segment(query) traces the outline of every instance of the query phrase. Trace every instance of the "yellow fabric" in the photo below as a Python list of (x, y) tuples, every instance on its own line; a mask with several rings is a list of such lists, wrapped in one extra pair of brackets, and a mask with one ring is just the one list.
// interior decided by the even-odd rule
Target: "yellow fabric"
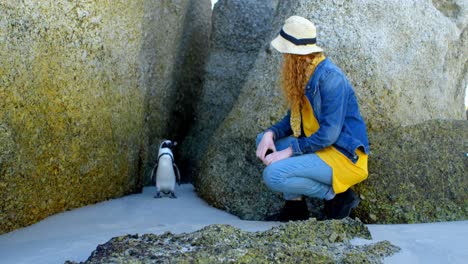
[[(336, 194), (344, 192), (350, 187), (364, 180), (368, 177), (368, 155), (359, 149), (357, 150), (358, 160), (355, 164), (333, 146), (330, 146), (316, 152), (317, 155), (328, 165), (332, 168), (332, 183), (333, 189)], [(315, 133), (319, 128), (320, 126), (313, 112), (312, 106), (307, 99), (305, 104), (302, 108), (302, 122), (304, 133), (308, 137)]]
[[(290, 125), (293, 132), (293, 136), (298, 138), (301, 134), (301, 113), (303, 106), (308, 100), (304, 92), (303, 98), (302, 98), (301, 102), (293, 102), (290, 107), (291, 111), (290, 121)], [(305, 70), (306, 72), (305, 76), (311, 76), (320, 62), (322, 62), (326, 58), (323, 53), (318, 54), (313, 58), (311, 62)], [(303, 85), (305, 86), (306, 83)], [(308, 80), (305, 81), (307, 82)]]
[(291, 105), (291, 111), (290, 122), (291, 128), (293, 132), (293, 136), (295, 137), (299, 137), (301, 133), (301, 107), (299, 103)]

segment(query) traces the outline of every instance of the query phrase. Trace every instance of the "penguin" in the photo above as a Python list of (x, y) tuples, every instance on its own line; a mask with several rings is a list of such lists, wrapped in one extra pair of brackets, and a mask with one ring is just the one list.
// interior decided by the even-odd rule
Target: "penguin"
[(158, 153), (158, 158), (156, 163), (152, 171), (151, 178), (155, 179), (156, 193), (155, 198), (162, 198), (161, 193), (167, 195), (171, 198), (177, 198), (174, 192), (175, 185), (176, 181), (180, 186), (180, 173), (178, 168), (174, 160), (173, 154), (171, 148), (177, 145), (177, 142), (173, 142), (170, 140), (164, 140), (160, 145)]

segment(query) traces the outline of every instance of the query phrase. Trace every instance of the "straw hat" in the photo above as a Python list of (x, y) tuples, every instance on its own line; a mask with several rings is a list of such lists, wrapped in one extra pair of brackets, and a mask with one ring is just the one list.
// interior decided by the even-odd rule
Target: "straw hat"
[(303, 55), (318, 52), (323, 52), (322, 48), (316, 45), (316, 28), (314, 24), (306, 18), (298, 16), (290, 16), (286, 21), (279, 34), (270, 44), (277, 50), (282, 53), (287, 53)]

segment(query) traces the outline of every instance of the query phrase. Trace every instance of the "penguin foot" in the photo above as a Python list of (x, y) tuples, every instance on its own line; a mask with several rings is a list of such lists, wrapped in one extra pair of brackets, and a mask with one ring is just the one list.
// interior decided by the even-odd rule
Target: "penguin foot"
[(173, 198), (177, 198), (174, 192), (172, 190), (170, 193), (170, 198), (175, 199)]
[(160, 193), (161, 192), (157, 192), (155, 196), (153, 197), (156, 198), (162, 198), (162, 197)]

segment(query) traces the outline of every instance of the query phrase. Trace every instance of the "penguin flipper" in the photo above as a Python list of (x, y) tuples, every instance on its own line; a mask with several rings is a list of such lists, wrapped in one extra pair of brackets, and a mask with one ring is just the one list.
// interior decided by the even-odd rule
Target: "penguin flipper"
[(158, 164), (157, 161), (153, 168), (151, 172), (151, 181), (152, 185), (156, 185), (156, 175), (155, 171), (156, 173), (158, 166)]
[(178, 185), (180, 185), (181, 177), (180, 172), (176, 164), (174, 162), (173, 164), (174, 172), (175, 172)]

